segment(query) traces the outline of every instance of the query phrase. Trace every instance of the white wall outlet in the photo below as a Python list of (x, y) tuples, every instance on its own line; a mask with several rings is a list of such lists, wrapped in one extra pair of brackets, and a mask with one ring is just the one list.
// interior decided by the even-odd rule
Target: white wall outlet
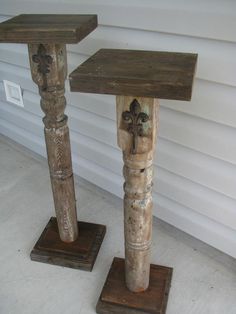
[(3, 80), (6, 97), (7, 101), (11, 102), (12, 103), (21, 107), (24, 107), (23, 101), (21, 88), (20, 85), (16, 84), (13, 82), (5, 80)]

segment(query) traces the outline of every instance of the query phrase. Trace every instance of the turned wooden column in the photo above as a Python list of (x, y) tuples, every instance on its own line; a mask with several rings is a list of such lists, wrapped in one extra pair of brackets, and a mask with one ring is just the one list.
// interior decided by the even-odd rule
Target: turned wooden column
[(64, 95), (65, 91), (65, 86), (64, 82), (67, 75), (67, 67), (66, 48), (65, 44), (28, 44), (30, 64), (33, 81), (38, 85), (41, 98), (41, 107), (45, 115), (43, 121), (45, 126), (44, 130), (47, 152), (50, 175), (58, 227), (61, 240), (65, 242), (72, 242), (76, 240), (78, 235), (78, 231), (74, 185), (71, 156), (71, 152), (69, 134), (69, 130), (67, 124), (68, 119), (64, 112), (66, 105), (66, 100)]
[(156, 99), (124, 96), (117, 96), (116, 100), (117, 104), (117, 116), (118, 144), (123, 152), (124, 167), (123, 172), (125, 180), (124, 187), (125, 196), (124, 197), (124, 221), (125, 243), (125, 275), (127, 287), (134, 292), (140, 292), (145, 290), (149, 287), (150, 264), (151, 245), (152, 233), (152, 210), (153, 204), (152, 199), (153, 161), (155, 148), (157, 128), (157, 119), (159, 103)]
[(67, 124), (68, 117), (64, 113), (66, 105), (65, 92), (65, 80), (67, 76), (67, 61), (66, 44), (78, 43), (97, 27), (97, 15), (71, 15), (23, 14), (6, 21), (0, 24), (0, 42), (17, 43), (26, 43), (28, 47), (31, 73), (33, 81), (38, 85), (41, 100), (40, 104), (45, 116), (43, 120), (45, 126), (44, 130), (50, 176), (56, 215), (50, 219), (42, 234), (31, 252), (31, 259), (37, 261), (69, 267), (88, 270), (92, 270), (106, 230), (105, 226), (83, 222), (77, 222), (76, 203), (72, 165), (69, 132)]
[(107, 49), (101, 49), (70, 74), (70, 85), (72, 91), (86, 92), (116, 95), (117, 113), (117, 126), (118, 144), (123, 152), (124, 167), (123, 172), (125, 180), (124, 187), (124, 222), (125, 244), (125, 260), (120, 258), (114, 258), (108, 275), (96, 308), (97, 313), (104, 314), (112, 313), (121, 314), (153, 313), (160, 314), (165, 314), (173, 268), (151, 264), (152, 212), (152, 198), (153, 162), (157, 133), (158, 119), (158, 98), (182, 100), (190, 100), (191, 96), (197, 55), (181, 53)]

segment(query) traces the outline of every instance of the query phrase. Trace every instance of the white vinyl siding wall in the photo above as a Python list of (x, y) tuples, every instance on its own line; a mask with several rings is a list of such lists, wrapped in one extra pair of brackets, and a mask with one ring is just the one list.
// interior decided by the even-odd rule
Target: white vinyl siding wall
[[(117, 48), (190, 52), (199, 53), (196, 77), (191, 102), (161, 100), (160, 127), (155, 161), (154, 196), (154, 215), (236, 258), (236, 30), (236, 2), (215, 0), (196, 1), (152, 0), (144, 1), (134, 0), (118, 1), (92, 0), (88, 1), (76, 0), (49, 0), (45, 1), (27, 0), (22, 1), (2, 0), (0, 8), (0, 21), (21, 13), (83, 13), (98, 14), (99, 27), (79, 44), (67, 46), (69, 73), (100, 48)], [(67, 113), (69, 117), (73, 158), (73, 167), (76, 174), (117, 195), (122, 198), (122, 155), (116, 144), (115, 97), (102, 95), (70, 93), (67, 80)], [(43, 134), (42, 113), (40, 108), (37, 87), (32, 81), (29, 66), (27, 46), (18, 44), (0, 44), (0, 132), (36, 152), (46, 156)], [(3, 78), (20, 84), (23, 90), (24, 109), (6, 102), (2, 82)]]

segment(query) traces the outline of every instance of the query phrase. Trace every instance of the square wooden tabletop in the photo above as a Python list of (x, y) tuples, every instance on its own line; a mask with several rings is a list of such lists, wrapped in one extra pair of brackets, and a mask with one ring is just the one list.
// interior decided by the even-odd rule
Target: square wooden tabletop
[(197, 54), (153, 51), (110, 49), (101, 49), (96, 54), (91, 57), (70, 74), (70, 81), (71, 91), (91, 93), (108, 94), (130, 96), (150, 97), (157, 98), (183, 100), (191, 100), (193, 82), (197, 59)]
[(74, 14), (67, 15), (47, 14), (22, 14), (4, 22), (0, 23), (0, 42), (15, 43), (77, 43), (85, 37), (97, 27), (97, 15), (80, 15)]

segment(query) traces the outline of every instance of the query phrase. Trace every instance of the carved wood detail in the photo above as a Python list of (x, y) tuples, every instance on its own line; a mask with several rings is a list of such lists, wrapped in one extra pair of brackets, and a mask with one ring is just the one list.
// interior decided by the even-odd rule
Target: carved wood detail
[(51, 56), (46, 54), (46, 49), (44, 45), (42, 44), (40, 44), (38, 48), (37, 54), (33, 55), (32, 58), (33, 62), (38, 63), (38, 71), (43, 74), (49, 73), (50, 71), (49, 67), (52, 63), (53, 60)]
[(149, 118), (147, 114), (143, 112), (141, 112), (141, 108), (139, 103), (136, 98), (131, 102), (130, 106), (129, 111), (124, 111), (122, 114), (122, 119), (128, 123), (128, 129), (127, 127), (128, 132), (132, 134), (132, 147), (131, 152), (132, 154), (136, 154), (137, 142), (137, 137), (139, 136), (143, 136), (143, 127), (142, 123), (143, 123), (147, 122)]
[(45, 115), (43, 121), (45, 126), (44, 130), (48, 159), (52, 188), (59, 232), (61, 240), (65, 242), (71, 242), (77, 239), (78, 233), (75, 196), (73, 175), (72, 168), (71, 153), (69, 131), (67, 124), (67, 117), (64, 113), (66, 105), (64, 82), (67, 74), (66, 49), (65, 44), (29, 44), (29, 54), (32, 77), (34, 81), (38, 86), (41, 97), (41, 107)]

